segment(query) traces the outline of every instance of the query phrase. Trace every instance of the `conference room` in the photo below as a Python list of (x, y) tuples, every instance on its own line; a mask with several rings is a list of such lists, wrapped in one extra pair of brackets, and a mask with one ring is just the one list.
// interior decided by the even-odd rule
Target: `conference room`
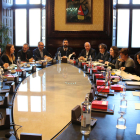
[[(140, 0), (0, 0), (0, 45), (1, 53), (0, 64), (1, 66), (0, 73), (0, 140), (82, 140), (123, 140), (140, 139), (140, 122), (139, 118), (140, 114), (140, 81), (139, 63), (140, 58), (139, 51), (140, 51), (139, 34), (140, 28), (139, 26)], [(88, 126), (84, 127), (86, 122), (83, 118), (83, 113), (86, 113), (91, 117), (85, 119), (90, 119)], [(88, 111), (84, 112), (88, 102)], [(9, 46), (9, 52), (7, 51)], [(104, 106), (101, 106), (103, 102)]]

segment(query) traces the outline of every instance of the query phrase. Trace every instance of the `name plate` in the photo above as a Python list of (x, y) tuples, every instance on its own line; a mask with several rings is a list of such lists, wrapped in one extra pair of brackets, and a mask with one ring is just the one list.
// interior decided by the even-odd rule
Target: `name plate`
[(32, 72), (36, 72), (36, 66), (32, 66)]
[(45, 68), (46, 66), (46, 62), (42, 62), (42, 68)]
[(62, 58), (62, 63), (67, 63), (67, 58)]
[(10, 93), (11, 93), (15, 92), (15, 82), (12, 82), (10, 89)]
[(22, 74), (21, 77), (26, 77), (26, 70), (22, 70)]
[(15, 84), (18, 84), (19, 80), (19, 76), (17, 74), (14, 79)]

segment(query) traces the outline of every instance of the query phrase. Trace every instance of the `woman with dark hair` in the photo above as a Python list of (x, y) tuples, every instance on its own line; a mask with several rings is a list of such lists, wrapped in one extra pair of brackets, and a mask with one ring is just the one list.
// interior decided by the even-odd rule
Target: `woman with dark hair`
[(108, 60), (108, 61), (105, 62), (105, 64), (112, 67), (113, 68), (115, 68), (115, 64), (117, 59), (118, 59), (119, 53), (119, 51), (117, 47), (116, 46), (112, 46), (110, 49), (110, 56)]
[(8, 63), (9, 65), (14, 63), (15, 62), (14, 49), (15, 51), (14, 45), (10, 44), (7, 44), (6, 47), (5, 53), (3, 54), (1, 58), (4, 63)]
[(96, 60), (98, 60), (100, 62), (104, 62), (108, 60), (109, 58), (109, 51), (108, 53), (106, 44), (101, 43), (100, 45), (99, 43), (99, 52), (95, 59)]
[(121, 67), (121, 70), (124, 70), (130, 73), (135, 74), (139, 76), (140, 76), (140, 53), (136, 54), (136, 56), (137, 60), (136, 58), (134, 62), (135, 62), (135, 67), (134, 68), (132, 67)]

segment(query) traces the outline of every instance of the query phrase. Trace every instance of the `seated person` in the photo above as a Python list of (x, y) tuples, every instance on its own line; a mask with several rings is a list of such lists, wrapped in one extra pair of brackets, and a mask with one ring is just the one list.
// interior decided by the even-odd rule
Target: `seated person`
[(135, 67), (121, 67), (121, 70), (124, 70), (133, 74), (135, 74), (139, 76), (140, 76), (140, 52), (138, 53), (136, 53), (136, 55), (137, 59), (134, 60), (135, 64)]
[(28, 62), (32, 62), (33, 60), (32, 54), (31, 53), (29, 49), (28, 50), (29, 46), (26, 42), (25, 44), (24, 44), (22, 49), (18, 51), (17, 57), (20, 57), (20, 60), (23, 61)]
[(44, 47), (44, 46), (43, 42), (38, 42), (38, 48), (34, 49), (33, 52), (33, 56), (36, 61), (41, 60), (47, 59), (51, 59), (51, 55)]
[(56, 59), (58, 57), (58, 53), (60, 50), (61, 56), (62, 58), (66, 58), (69, 57), (69, 59), (75, 56), (75, 52), (72, 51), (74, 50), (70, 47), (68, 47), (68, 41), (69, 40), (65, 39), (63, 41), (63, 46), (58, 48), (56, 54), (55, 53)]
[[(129, 67), (135, 68), (134, 67), (134, 63), (133, 59), (128, 56), (128, 48), (122, 48), (120, 51), (120, 57), (121, 58), (117, 59), (115, 66), (116, 69), (120, 69), (122, 67), (126, 67), (124, 68)], [(126, 72), (128, 71), (126, 70), (125, 70)]]
[(106, 45), (102, 43), (103, 44), (99, 44), (99, 52), (95, 59), (97, 61), (98, 60), (100, 62), (104, 62), (108, 60), (110, 55), (109, 56), (109, 52), (107, 50), (107, 46)]
[(5, 68), (9, 67), (9, 64), (8, 63), (4, 63), (0, 57), (0, 66)]
[(109, 61), (105, 61), (105, 64), (112, 67), (114, 70), (115, 68), (116, 60), (117, 60), (119, 55), (119, 51), (117, 47), (116, 46), (112, 46), (110, 49), (110, 56), (108, 60)]
[(78, 57), (79, 60), (84, 60), (85, 61), (89, 60), (89, 57), (90, 55), (93, 61), (95, 59), (96, 51), (95, 50), (91, 48), (91, 46), (89, 42), (85, 42), (84, 47), (86, 48), (84, 49), (83, 49), (79, 55), (79, 59)]
[(15, 51), (14, 45), (11, 44), (7, 44), (6, 47), (5, 53), (3, 54), (1, 58), (4, 63), (8, 63), (9, 65), (15, 63), (14, 49)]

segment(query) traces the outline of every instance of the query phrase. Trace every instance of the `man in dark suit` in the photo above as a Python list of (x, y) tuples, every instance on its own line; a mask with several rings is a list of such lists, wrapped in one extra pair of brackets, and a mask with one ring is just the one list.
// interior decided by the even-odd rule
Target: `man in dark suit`
[(58, 53), (60, 50), (61, 56), (62, 58), (66, 58), (69, 57), (69, 59), (75, 56), (75, 52), (72, 51), (74, 50), (70, 47), (68, 47), (68, 41), (69, 40), (65, 39), (63, 41), (63, 46), (58, 48), (57, 51), (56, 55), (55, 53), (56, 59), (58, 57)]
[(21, 61), (30, 62), (34, 61), (33, 60), (33, 58), (31, 52), (30, 52), (28, 43), (26, 43), (24, 44), (22, 49), (18, 51), (17, 57), (20, 57)]
[(33, 56), (36, 61), (40, 60), (49, 59), (47, 60), (51, 59), (51, 55), (44, 47), (44, 46), (43, 42), (38, 42), (38, 48), (34, 49), (33, 52)]
[(84, 60), (85, 61), (89, 60), (90, 55), (93, 61), (94, 60), (96, 55), (96, 51), (95, 50), (91, 48), (91, 46), (89, 42), (85, 42), (84, 47), (86, 48), (82, 50), (80, 54), (78, 59), (80, 60)]
[(99, 52), (95, 59), (96, 60), (100, 61), (98, 62), (103, 62), (108, 61), (108, 60), (110, 56), (109, 52), (107, 50), (107, 46), (106, 45), (102, 43), (102, 44), (99, 45)]

